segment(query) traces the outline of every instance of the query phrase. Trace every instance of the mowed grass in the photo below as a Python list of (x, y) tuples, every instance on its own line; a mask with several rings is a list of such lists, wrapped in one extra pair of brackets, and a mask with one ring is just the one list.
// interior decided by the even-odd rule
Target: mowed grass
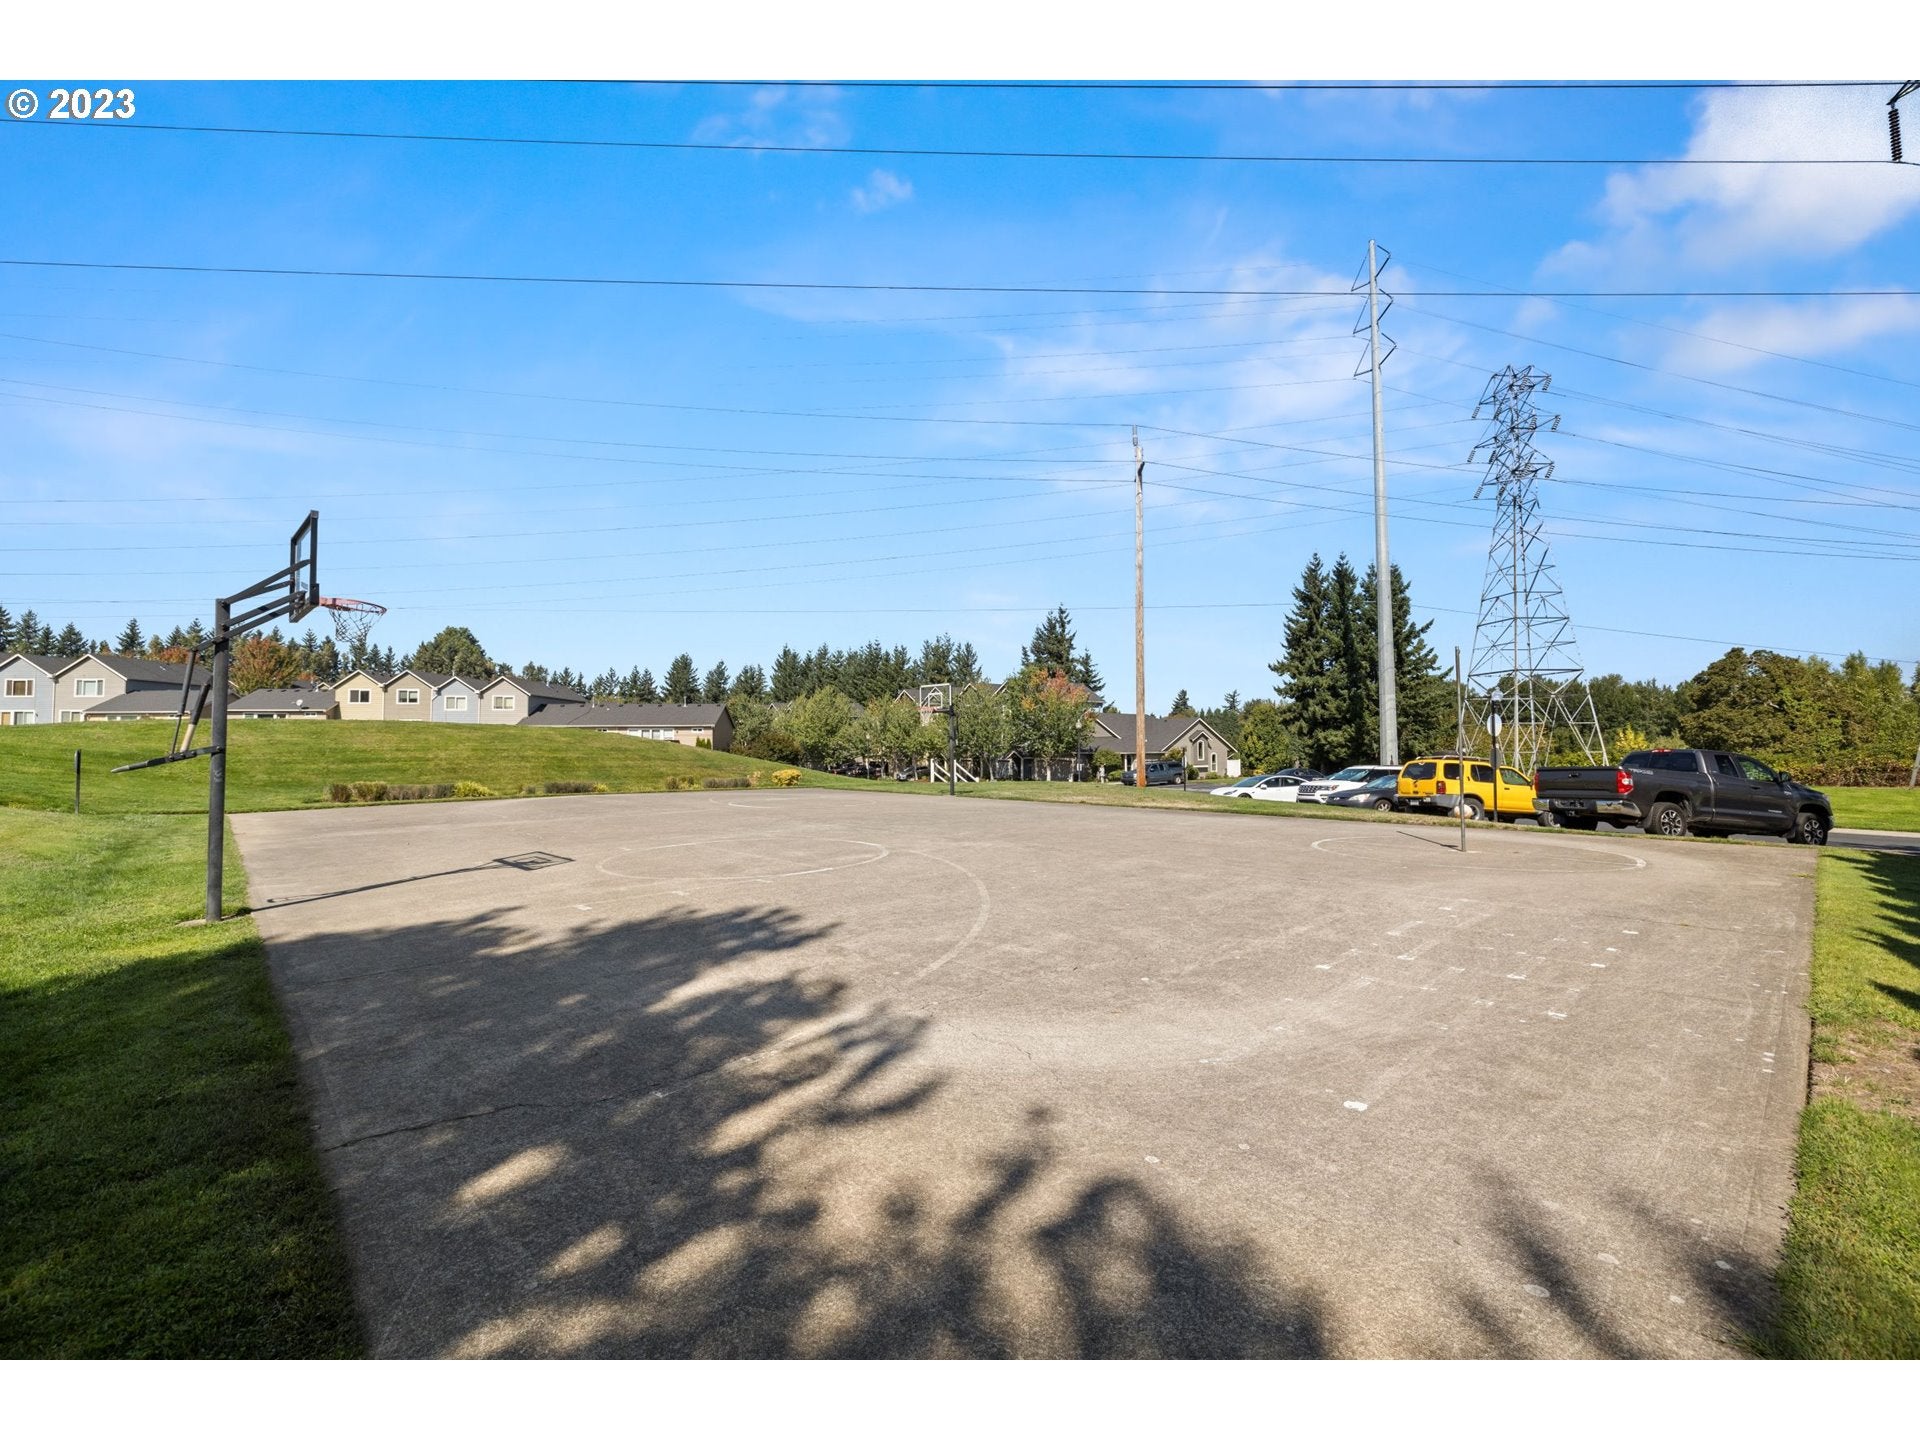
[(1901, 787), (1832, 787), (1826, 790), (1833, 804), (1836, 827), (1915, 832), (1920, 830), (1920, 789)]
[(1826, 852), (1819, 857), (1810, 1010), (1814, 1021), (1813, 1050), (1819, 1094), (1802, 1115), (1797, 1183), (1779, 1278), (1783, 1306), (1767, 1348), (1779, 1356), (1814, 1358), (1920, 1358), (1920, 1125), (1913, 1117), (1920, 1056), (1920, 859), (1882, 854)]
[[(354, 1356), (361, 1351), (345, 1260), (309, 1134), (291, 1050), (270, 990), (263, 947), (250, 919), (182, 929), (202, 907), (204, 824), (189, 817), (90, 818), (0, 811), (0, 1022), (0, 1357)], [(228, 904), (244, 903), (245, 877), (229, 859)]]
[[(328, 806), (328, 786), (334, 782), (383, 781), (393, 784), (451, 784), (468, 779), (506, 796), (546, 781), (600, 782), (616, 792), (663, 791), (669, 778), (745, 777), (784, 768), (774, 762), (621, 735), (527, 727), (390, 722), (256, 721), (235, 721), (230, 725), (227, 804), (230, 812), (297, 809)], [(208, 763), (204, 758), (115, 776), (112, 767), (166, 753), (175, 729), (171, 721), (131, 721), (23, 727), (0, 730), (0, 806), (72, 810), (74, 750), (82, 751), (82, 814), (205, 813)], [(802, 785), (863, 788), (869, 783), (802, 770)]]

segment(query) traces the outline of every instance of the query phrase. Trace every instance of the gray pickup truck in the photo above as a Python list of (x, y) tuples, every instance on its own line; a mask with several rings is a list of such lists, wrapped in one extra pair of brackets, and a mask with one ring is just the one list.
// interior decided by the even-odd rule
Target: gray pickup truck
[(1535, 777), (1537, 810), (1554, 823), (1572, 829), (1593, 830), (1602, 819), (1664, 835), (1758, 833), (1783, 836), (1792, 842), (1824, 846), (1833, 823), (1829, 798), (1748, 756), (1702, 749), (1632, 751), (1616, 765), (1596, 767), (1543, 767)]

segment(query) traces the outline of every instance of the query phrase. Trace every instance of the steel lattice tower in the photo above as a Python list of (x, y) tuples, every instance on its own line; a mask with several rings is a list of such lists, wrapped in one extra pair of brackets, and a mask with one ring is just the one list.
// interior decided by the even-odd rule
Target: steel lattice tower
[[(1529, 774), (1560, 749), (1578, 749), (1590, 763), (1607, 763), (1605, 743), (1576, 652), (1573, 629), (1541, 529), (1536, 483), (1551, 477), (1553, 464), (1539, 455), (1533, 442), (1542, 422), (1532, 396), (1549, 388), (1551, 376), (1509, 366), (1491, 377), (1474, 415), (1491, 410), (1492, 427), (1469, 458), (1486, 451), (1488, 471), (1474, 498), (1493, 488), (1496, 510), (1467, 686), (1470, 719), (1484, 737), (1496, 706), (1502, 721), (1500, 744), (1503, 761)], [(1557, 429), (1560, 417), (1553, 416), (1548, 428)]]

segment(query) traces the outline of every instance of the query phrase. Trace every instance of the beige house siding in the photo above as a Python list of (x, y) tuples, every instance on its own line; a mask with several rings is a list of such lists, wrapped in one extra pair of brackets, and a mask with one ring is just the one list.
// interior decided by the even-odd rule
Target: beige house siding
[[(363, 672), (355, 671), (336, 684), (334, 693), (342, 720), (387, 720), (387, 690)], [(354, 696), (364, 692), (367, 697), (364, 701), (357, 701)]]
[(430, 721), (433, 717), (433, 688), (411, 672), (402, 672), (385, 687), (385, 719), (402, 721)]
[[(91, 657), (75, 665), (60, 675), (55, 683), (57, 713), (83, 712), (106, 699), (125, 694), (129, 687), (125, 678), (100, 662), (97, 657)], [(82, 681), (92, 693), (82, 693)]]
[[(511, 725), (520, 723), (530, 714), (526, 693), (510, 681), (501, 678), (482, 688), (477, 700), (476, 721), (483, 724)], [(507, 696), (510, 708), (499, 708), (497, 698)]]

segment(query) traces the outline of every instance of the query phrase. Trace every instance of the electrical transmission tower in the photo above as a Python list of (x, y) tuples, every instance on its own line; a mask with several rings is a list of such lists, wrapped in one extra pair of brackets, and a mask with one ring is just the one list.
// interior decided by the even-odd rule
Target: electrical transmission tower
[[(1553, 466), (1533, 446), (1541, 421), (1532, 397), (1550, 386), (1550, 375), (1508, 367), (1492, 376), (1473, 415), (1491, 410), (1492, 428), (1470, 455), (1470, 461), (1486, 451), (1488, 470), (1474, 497), (1493, 489), (1496, 510), (1467, 686), (1470, 717), (1483, 736), (1491, 730), (1496, 710), (1501, 720), (1500, 745), (1505, 762), (1529, 774), (1558, 751), (1577, 748), (1592, 763), (1607, 763), (1605, 743), (1576, 652), (1572, 625), (1541, 529), (1536, 484), (1551, 477)], [(1558, 429), (1559, 417), (1553, 416), (1549, 428)]]

